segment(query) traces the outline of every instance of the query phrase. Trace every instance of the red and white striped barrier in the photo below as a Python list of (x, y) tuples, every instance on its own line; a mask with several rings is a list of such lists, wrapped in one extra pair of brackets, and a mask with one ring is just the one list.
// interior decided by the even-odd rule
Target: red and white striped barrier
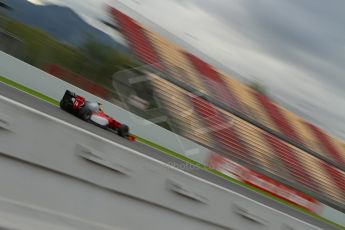
[(207, 161), (209, 167), (221, 172), (226, 175), (250, 185), (260, 189), (272, 195), (282, 199), (298, 206), (314, 213), (319, 214), (322, 212), (323, 208), (323, 204), (322, 204), (313, 198), (307, 195), (290, 188), (272, 179), (260, 174), (241, 165), (237, 164), (237, 163), (218, 154), (214, 153), (209, 156), (208, 163)]

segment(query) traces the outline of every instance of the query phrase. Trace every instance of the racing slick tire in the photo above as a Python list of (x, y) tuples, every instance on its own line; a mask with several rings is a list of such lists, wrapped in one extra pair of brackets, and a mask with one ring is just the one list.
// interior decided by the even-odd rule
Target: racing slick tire
[(85, 121), (89, 121), (91, 119), (92, 111), (88, 109), (81, 109), (78, 113), (78, 115), (81, 119)]
[(60, 108), (66, 111), (71, 111), (73, 106), (73, 102), (72, 101), (67, 99), (68, 100), (61, 100), (60, 103)]
[(117, 133), (118, 133), (119, 136), (123, 137), (127, 137), (129, 134), (129, 127), (126, 125), (122, 124), (118, 129)]

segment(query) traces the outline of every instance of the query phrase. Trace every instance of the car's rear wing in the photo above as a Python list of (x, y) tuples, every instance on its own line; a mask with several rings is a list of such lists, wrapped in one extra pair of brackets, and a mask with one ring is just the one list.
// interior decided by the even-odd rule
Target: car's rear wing
[(68, 90), (66, 90), (62, 99), (63, 100), (67, 100), (72, 98), (76, 98), (77, 96), (75, 93)]

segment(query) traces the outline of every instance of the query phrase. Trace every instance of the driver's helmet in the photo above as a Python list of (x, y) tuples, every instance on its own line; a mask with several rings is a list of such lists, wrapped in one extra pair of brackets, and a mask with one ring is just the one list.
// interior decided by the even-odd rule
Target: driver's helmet
[(103, 109), (103, 107), (101, 103), (99, 101), (98, 103), (98, 107), (100, 112), (104, 112)]

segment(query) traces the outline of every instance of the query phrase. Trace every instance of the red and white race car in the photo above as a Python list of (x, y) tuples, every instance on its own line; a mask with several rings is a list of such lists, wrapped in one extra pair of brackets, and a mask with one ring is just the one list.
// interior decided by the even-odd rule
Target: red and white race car
[(116, 133), (120, 136), (129, 139), (127, 140), (135, 141), (135, 136), (130, 134), (128, 126), (119, 122), (113, 118), (104, 113), (101, 107), (101, 104), (97, 102), (92, 102), (85, 100), (85, 98), (74, 93), (68, 90), (66, 90), (64, 95), (60, 102), (60, 108), (86, 121), (108, 130)]

